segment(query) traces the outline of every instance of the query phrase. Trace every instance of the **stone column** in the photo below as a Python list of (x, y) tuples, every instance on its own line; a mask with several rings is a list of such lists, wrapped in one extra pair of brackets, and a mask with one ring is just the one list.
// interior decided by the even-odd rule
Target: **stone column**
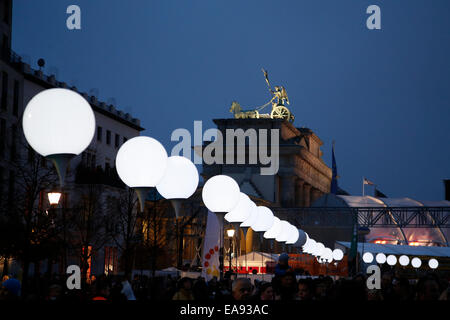
[(304, 181), (298, 178), (296, 181), (295, 194), (295, 204), (297, 207), (301, 207), (304, 206), (304, 199), (303, 201), (304, 195)]
[(311, 203), (310, 201), (311, 199), (311, 185), (310, 185), (306, 183), (304, 185), (303, 196), (304, 194), (303, 200), (304, 198), (304, 203), (303, 203), (305, 207), (309, 207)]
[(293, 207), (295, 204), (295, 181), (296, 177), (291, 175), (284, 175), (280, 177), (281, 181), (281, 205), (284, 207)]

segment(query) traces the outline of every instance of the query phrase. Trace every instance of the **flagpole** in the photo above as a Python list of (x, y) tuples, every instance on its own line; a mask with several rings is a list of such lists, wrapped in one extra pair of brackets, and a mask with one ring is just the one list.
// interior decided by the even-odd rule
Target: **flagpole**
[(364, 186), (365, 186), (364, 182), (364, 178), (363, 176), (362, 190), (362, 195), (364, 198), (365, 193), (364, 195), (365, 192), (364, 191)]

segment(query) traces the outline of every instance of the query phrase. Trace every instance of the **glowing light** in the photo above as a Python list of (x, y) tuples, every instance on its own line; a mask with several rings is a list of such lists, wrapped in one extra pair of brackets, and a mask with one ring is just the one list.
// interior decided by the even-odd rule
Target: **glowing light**
[(95, 133), (95, 118), (94, 113), (88, 102), (79, 94), (71, 90), (57, 88), (42, 91), (33, 97), (27, 105), (24, 112), (22, 121), (24, 134), (27, 141), (34, 150), (45, 157), (50, 155), (63, 154), (71, 154), (78, 155), (88, 147)]
[(187, 199), (196, 191), (199, 180), (198, 172), (196, 166), (187, 158), (179, 156), (172, 156), (167, 159), (167, 166), (165, 174), (160, 182), (156, 186), (158, 192), (166, 199)]
[(438, 268), (439, 264), (437, 260), (433, 258), (429, 260), (428, 263), (428, 264), (431, 269), (435, 269)]
[(386, 262), (386, 258), (385, 254), (381, 253), (378, 253), (376, 256), (376, 260), (378, 264), (384, 264)]
[(404, 255), (402, 255), (401, 257), (400, 255), (399, 261), (400, 265), (405, 266), (407, 266), (409, 264), (410, 260), (408, 256)]
[(373, 254), (369, 252), (365, 252), (367, 253), (364, 253), (363, 257), (363, 261), (368, 264), (368, 263), (372, 263), (374, 259)]
[(392, 255), (389, 255), (387, 258), (387, 264), (391, 265), (392, 266), (396, 264), (397, 263), (397, 259), (396, 256)]
[(238, 203), (240, 199), (240, 190), (239, 186), (236, 181), (232, 178), (228, 176), (224, 175), (216, 175), (207, 180), (204, 186), (202, 191), (202, 195), (203, 201), (205, 205), (210, 211), (215, 213), (220, 212), (226, 213), (230, 211), (235, 208)]
[(418, 258), (416, 257), (411, 260), (411, 265), (415, 268), (420, 268), (420, 267), (422, 263), (422, 261)]
[(49, 192), (48, 195), (48, 197), (50, 205), (57, 205), (59, 202), (62, 194), (59, 192)]
[(344, 255), (343, 251), (340, 249), (336, 249), (334, 250), (333, 251), (332, 256), (335, 261), (341, 261), (343, 259)]

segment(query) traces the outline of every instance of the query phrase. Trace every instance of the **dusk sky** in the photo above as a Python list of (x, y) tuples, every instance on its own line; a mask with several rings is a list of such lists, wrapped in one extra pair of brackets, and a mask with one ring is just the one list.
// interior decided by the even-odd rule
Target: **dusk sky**
[[(203, 120), (203, 130), (215, 127), (211, 119), (232, 117), (228, 110), (233, 100), (248, 108), (261, 105), (270, 99), (260, 67), (268, 70), (272, 84), (285, 86), (291, 103), (290, 109), (296, 117), (294, 126), (311, 128), (323, 141), (324, 161), (331, 167), (331, 141), (336, 140), (336, 155), (340, 187), (355, 195), (361, 195), (363, 175), (377, 184), (379, 189), (390, 197), (410, 197), (421, 200), (442, 200), (444, 196), (443, 179), (450, 178), (450, 0), (357, 1), (315, 0), (304, 1), (228, 0), (84, 0), (13, 0), (13, 49), (36, 69), (39, 57), (46, 60), (46, 72), (53, 73), (58, 70), (57, 78), (86, 92), (96, 87), (102, 100), (115, 99), (119, 108), (140, 119), (145, 134), (159, 139), (169, 152), (174, 144), (170, 142), (170, 135), (176, 128), (185, 128), (193, 132), (193, 120)], [(67, 30), (66, 25), (66, 7), (74, 3), (81, 7), (81, 30)], [(381, 30), (367, 30), (366, 25), (366, 8), (373, 3), (381, 7)]]

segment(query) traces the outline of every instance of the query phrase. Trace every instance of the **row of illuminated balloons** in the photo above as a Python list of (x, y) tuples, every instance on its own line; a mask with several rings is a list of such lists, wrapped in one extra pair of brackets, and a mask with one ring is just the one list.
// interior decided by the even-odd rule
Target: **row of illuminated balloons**
[[(42, 91), (32, 98), (25, 108), (23, 119), (23, 128), (25, 137), (32, 148), (44, 157), (51, 157), (55, 159), (79, 155), (89, 146), (95, 133), (96, 126), (94, 113), (89, 103), (79, 94), (71, 90), (57, 88)], [(188, 158), (176, 156), (168, 157), (166, 150), (158, 141), (150, 137), (140, 136), (129, 140), (120, 147), (116, 157), (116, 168), (119, 176), (124, 183), (134, 189), (155, 187), (162, 196), (167, 199), (187, 199), (194, 193), (198, 186), (199, 178), (198, 172), (194, 164)], [(211, 177), (205, 184), (202, 193), (203, 202), (210, 211), (224, 214), (227, 221), (243, 228), (251, 227), (255, 232), (263, 233), (265, 239), (274, 239), (279, 242), (299, 246), (303, 246), (303, 250), (316, 256), (332, 259), (330, 253), (331, 249), (325, 248), (308, 237), (306, 233), (296, 228), (288, 222), (275, 217), (269, 208), (262, 206), (257, 206), (248, 196), (241, 192), (237, 183), (230, 177), (223, 175)]]
[[(422, 264), (422, 260), (417, 257), (410, 258), (410, 257), (406, 255), (402, 255), (398, 258), (394, 255), (389, 255), (387, 256), (383, 253), (378, 253), (375, 257), (371, 252), (367, 252), (363, 254), (363, 261), (368, 264), (375, 262), (381, 264), (387, 263), (388, 265), (393, 266), (397, 264), (397, 262), (402, 266), (408, 266), (410, 263), (412, 267), (416, 268), (420, 268)], [(428, 265), (431, 269), (435, 269), (439, 267), (439, 263), (436, 259), (432, 258), (428, 260)]]
[[(79, 94), (71, 90), (56, 88), (42, 91), (32, 98), (25, 109), (22, 121), (25, 138), (33, 149), (44, 157), (65, 158), (69, 155), (79, 155), (89, 146), (95, 133), (96, 126), (94, 113), (89, 103)], [(202, 194), (203, 201), (209, 210), (216, 213), (226, 213), (225, 218), (230, 223), (239, 224), (242, 228), (251, 227), (254, 231), (264, 233), (264, 238), (271, 239), (302, 248), (303, 252), (313, 255), (323, 262), (340, 261), (344, 253), (338, 249), (333, 251), (311, 238), (303, 231), (293, 226), (288, 222), (275, 217), (269, 208), (255, 205), (248, 196), (241, 192), (237, 183), (229, 176), (219, 175), (211, 178), (205, 183)], [(116, 159), (116, 167), (119, 175), (123, 182), (132, 188), (143, 188), (156, 187), (159, 193), (166, 199), (188, 199), (198, 187), (199, 176), (195, 165), (187, 158), (176, 156), (168, 157), (166, 150), (158, 141), (150, 137), (140, 136), (129, 140), (120, 147)], [(381, 253), (376, 256), (377, 263), (397, 264), (397, 258), (392, 255), (386, 257)], [(410, 259), (406, 256), (401, 256), (398, 260), (401, 265), (409, 265)], [(367, 251), (363, 258), (366, 263), (373, 262), (373, 255)], [(422, 261), (416, 257), (411, 260), (412, 267), (420, 267)], [(438, 264), (437, 259), (429, 259), (430, 268), (437, 268)]]
[[(48, 157), (66, 159), (80, 154), (88, 147), (92, 140), (96, 129), (95, 116), (90, 104), (79, 94), (71, 90), (56, 88), (43, 91), (34, 96), (26, 106), (23, 117), (23, 128), (25, 137), (32, 148), (44, 157)], [(197, 188), (199, 181), (199, 175), (195, 165), (188, 159), (184, 157), (174, 156), (169, 157), (163, 146), (155, 138), (140, 136), (128, 140), (120, 148), (116, 157), (116, 168), (119, 176), (124, 183), (133, 189), (143, 189), (155, 187), (162, 196), (167, 199), (180, 200), (190, 198)], [(245, 194), (241, 193), (238, 185), (232, 178), (222, 175), (211, 177), (205, 184), (202, 193), (203, 201), (209, 210), (216, 213), (226, 213), (228, 222), (241, 222), (242, 227), (250, 227), (257, 232), (265, 232), (266, 238), (273, 238), (281, 242), (292, 243), (297, 242), (299, 235), (298, 229), (288, 223), (273, 216), (271, 210), (266, 207), (257, 207)]]

